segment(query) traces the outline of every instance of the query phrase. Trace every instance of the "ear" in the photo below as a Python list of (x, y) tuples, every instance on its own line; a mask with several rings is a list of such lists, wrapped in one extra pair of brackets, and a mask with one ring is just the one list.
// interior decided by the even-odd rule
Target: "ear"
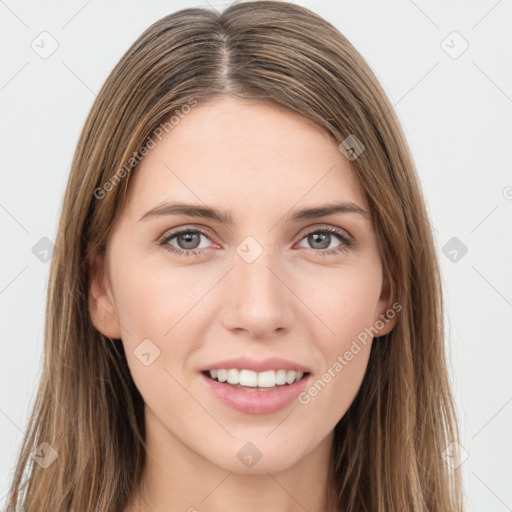
[(384, 275), (380, 299), (379, 300), (374, 323), (374, 329), (378, 331), (375, 337), (383, 336), (389, 333), (393, 329), (397, 322), (398, 313), (402, 310), (402, 305), (395, 301), (395, 290), (388, 273), (384, 270)]
[(121, 331), (116, 309), (111, 290), (105, 266), (105, 259), (103, 254), (96, 253), (92, 256), (89, 271), (89, 310), (92, 322), (96, 329), (105, 336), (112, 339), (121, 339)]

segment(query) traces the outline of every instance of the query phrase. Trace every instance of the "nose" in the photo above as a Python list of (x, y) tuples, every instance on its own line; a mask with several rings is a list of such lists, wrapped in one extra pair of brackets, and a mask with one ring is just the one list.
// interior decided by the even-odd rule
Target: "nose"
[(224, 281), (222, 293), (223, 308), (222, 321), (225, 328), (234, 331), (245, 331), (250, 338), (259, 339), (265, 339), (275, 337), (278, 333), (282, 334), (288, 331), (293, 324), (294, 320), (293, 306), (294, 296), (290, 286), (287, 282), (286, 272), (278, 262), (273, 251), (266, 249), (252, 262), (237, 253), (234, 257), (234, 267)]

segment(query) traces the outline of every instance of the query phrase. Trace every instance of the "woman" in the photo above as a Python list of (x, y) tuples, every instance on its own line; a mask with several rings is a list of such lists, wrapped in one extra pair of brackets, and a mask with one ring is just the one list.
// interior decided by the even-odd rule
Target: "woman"
[(91, 110), (77, 146), (64, 201), (51, 268), (45, 336), (45, 368), (11, 488), (9, 507), (31, 511), (269, 510), (352, 511), (462, 511), (462, 492), (456, 456), (458, 433), (444, 356), (442, 292), (432, 233), (416, 171), (398, 120), (369, 66), (340, 32), (311, 11), (287, 2), (241, 2), (218, 14), (206, 9), (186, 9), (162, 18), (142, 34), (112, 71)]

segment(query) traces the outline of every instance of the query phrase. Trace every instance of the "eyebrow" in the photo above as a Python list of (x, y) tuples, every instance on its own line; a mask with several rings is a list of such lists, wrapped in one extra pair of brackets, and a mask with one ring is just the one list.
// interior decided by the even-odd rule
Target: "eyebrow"
[[(214, 220), (224, 224), (233, 225), (233, 218), (230, 212), (224, 212), (217, 209), (197, 204), (191, 204), (179, 202), (165, 202), (144, 213), (138, 222), (156, 217), (174, 215), (182, 215), (190, 217), (199, 217)], [(291, 216), (290, 221), (296, 223), (305, 220), (313, 219), (330, 215), (344, 213), (354, 213), (359, 214), (368, 219), (370, 218), (369, 213), (357, 204), (347, 201), (340, 201), (301, 209), (294, 212)]]

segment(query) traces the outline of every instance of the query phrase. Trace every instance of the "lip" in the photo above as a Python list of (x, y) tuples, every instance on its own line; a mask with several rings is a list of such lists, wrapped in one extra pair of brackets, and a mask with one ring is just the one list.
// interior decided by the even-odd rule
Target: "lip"
[(291, 370), (298, 372), (301, 371), (304, 373), (312, 373), (310, 369), (298, 363), (281, 358), (275, 357), (259, 360), (252, 359), (246, 356), (236, 358), (232, 358), (216, 362), (200, 369), (201, 372), (216, 369), (246, 369), (261, 372), (268, 370), (272, 370), (276, 371), (280, 369)]
[(283, 385), (273, 390), (263, 391), (248, 391), (236, 388), (228, 384), (219, 382), (210, 378), (203, 373), (200, 373), (200, 378), (215, 397), (223, 403), (243, 413), (256, 415), (269, 414), (279, 411), (292, 403), (296, 398), (306, 387), (311, 379), (311, 372), (300, 380), (290, 385)]

